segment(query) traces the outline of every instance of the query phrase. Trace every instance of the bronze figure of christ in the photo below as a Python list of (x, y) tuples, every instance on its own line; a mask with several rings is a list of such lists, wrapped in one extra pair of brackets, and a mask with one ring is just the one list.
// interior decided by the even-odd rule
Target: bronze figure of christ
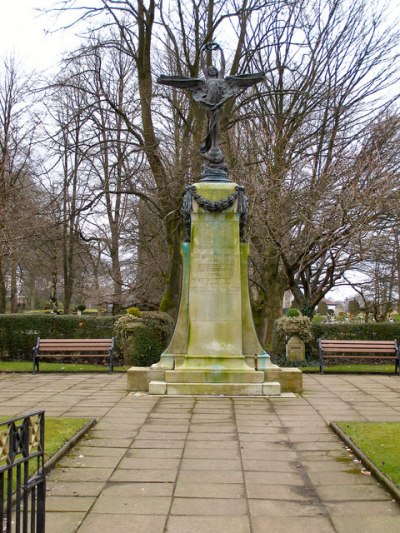
[[(200, 152), (207, 161), (203, 174), (206, 179), (212, 181), (227, 180), (226, 167), (223, 154), (219, 146), (219, 137), (221, 106), (229, 99), (243, 90), (260, 82), (264, 79), (264, 72), (230, 76), (225, 76), (225, 59), (222, 49), (218, 43), (211, 42), (204, 45), (200, 51), (201, 67), (205, 78), (191, 78), (178, 76), (160, 75), (156, 81), (161, 84), (183, 89), (191, 92), (195, 101), (206, 107), (208, 122), (206, 137), (200, 148)], [(220, 66), (219, 71), (214, 65), (206, 66), (205, 54), (209, 51), (220, 51)]]

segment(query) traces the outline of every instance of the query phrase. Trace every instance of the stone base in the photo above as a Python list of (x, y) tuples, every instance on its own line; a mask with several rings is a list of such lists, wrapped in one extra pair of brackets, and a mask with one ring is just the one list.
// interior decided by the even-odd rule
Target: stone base
[(286, 367), (280, 368), (276, 368), (266, 369), (264, 372), (266, 382), (275, 381), (279, 382), (281, 386), (281, 391), (284, 392), (301, 393), (303, 389), (303, 375), (300, 369), (296, 368)]
[(127, 391), (135, 391), (149, 392), (149, 385), (151, 381), (165, 381), (165, 370), (157, 368), (149, 367), (130, 367), (127, 372)]
[(203, 395), (226, 396), (270, 396), (275, 395), (279, 396), (281, 393), (280, 385), (278, 382), (264, 383), (172, 383), (153, 381), (149, 385), (149, 393), (163, 395), (163, 394), (172, 395)]
[[(263, 383), (279, 383), (281, 388), (281, 392), (302, 393), (303, 387), (302, 372), (296, 368), (271, 368), (263, 371), (264, 377), (261, 382), (255, 383), (250, 383), (250, 385), (254, 385), (262, 388)], [(149, 392), (149, 385), (151, 381), (160, 382), (166, 382), (166, 372), (164, 369), (145, 367), (131, 367), (127, 372), (127, 391), (138, 391)], [(245, 383), (211, 383), (211, 385), (225, 385), (229, 386), (236, 385), (240, 387), (245, 385)], [(214, 394), (224, 394), (222, 391)], [(195, 387), (200, 384), (193, 383)], [(258, 372), (254, 372), (254, 375), (258, 375)], [(171, 382), (168, 385), (176, 385)], [(170, 377), (168, 381), (172, 381)]]
[(220, 383), (249, 383), (262, 383), (265, 381), (264, 376), (264, 372), (252, 370), (230, 370), (226, 369), (218, 370), (183, 370), (179, 369), (173, 370), (167, 370), (165, 373), (165, 381), (168, 383)]

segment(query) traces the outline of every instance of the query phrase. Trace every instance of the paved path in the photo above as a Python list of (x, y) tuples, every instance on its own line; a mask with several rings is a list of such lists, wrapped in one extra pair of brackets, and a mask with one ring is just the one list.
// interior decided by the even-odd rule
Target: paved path
[(156, 397), (125, 392), (126, 376), (118, 374), (55, 375), (4, 375), (0, 376), (0, 415), (15, 415), (34, 408), (44, 408), (49, 416), (95, 416), (99, 422), (86, 438), (48, 476), (47, 533), (249, 533), (400, 532), (400, 507), (373, 478), (362, 475), (359, 467), (326, 424), (331, 420), (400, 420), (400, 378), (393, 376), (305, 376), (305, 391), (301, 397), (286, 398)]

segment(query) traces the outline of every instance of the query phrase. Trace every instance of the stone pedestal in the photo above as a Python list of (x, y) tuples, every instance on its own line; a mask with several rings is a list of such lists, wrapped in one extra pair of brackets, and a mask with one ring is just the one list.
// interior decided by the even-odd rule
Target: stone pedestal
[[(230, 182), (198, 182), (192, 202), (191, 225), (191, 241), (183, 244), (183, 275), (180, 307), (174, 333), (170, 344), (153, 370), (164, 370), (164, 381), (157, 377), (149, 382), (149, 392), (156, 394), (275, 395), (281, 393), (279, 380), (265, 381), (267, 369), (280, 369), (272, 364), (269, 357), (258, 341), (252, 317), (249, 297), (247, 265), (248, 255), (248, 244), (240, 241), (238, 202), (238, 187)], [(225, 208), (217, 212), (208, 209), (208, 205), (222, 201)], [(128, 371), (128, 386), (133, 383), (135, 370)]]

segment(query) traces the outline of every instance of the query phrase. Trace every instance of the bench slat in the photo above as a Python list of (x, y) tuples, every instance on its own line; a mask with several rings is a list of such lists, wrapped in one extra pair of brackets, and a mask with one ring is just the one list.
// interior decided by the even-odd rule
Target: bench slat
[(396, 340), (390, 341), (372, 341), (350, 340), (341, 340), (319, 339), (320, 353), (320, 373), (323, 373), (324, 359), (352, 359), (354, 360), (371, 359), (391, 361), (395, 361), (395, 374), (399, 369), (399, 352)]
[(336, 358), (351, 359), (375, 359), (392, 360), (396, 360), (397, 358), (395, 355), (389, 356), (364, 355), (356, 356), (342, 355), (334, 354), (332, 355), (324, 355), (325, 360), (326, 359), (328, 358), (332, 359)]
[(370, 348), (372, 349), (353, 347), (354, 348), (336, 346), (336, 347), (329, 348), (323, 347), (325, 353), (326, 352), (341, 352), (358, 353), (362, 354), (363, 353), (386, 353), (391, 354), (396, 352), (394, 348), (395, 347), (389, 348)]
[(94, 358), (101, 358), (108, 357), (108, 354), (103, 354), (105, 353), (99, 354), (83, 354), (85, 355), (79, 354), (75, 354), (68, 353), (64, 354), (39, 354), (39, 357), (42, 358), (80, 358), (80, 359), (89, 357)]
[(322, 344), (323, 347), (334, 347), (339, 346), (354, 347), (373, 348), (384, 348), (395, 347), (394, 343), (378, 344), (371, 344), (351, 343), (353, 344), (345, 343), (328, 343), (326, 344)]
[(64, 345), (71, 346), (81, 346), (102, 345), (100, 346), (107, 345), (111, 345), (111, 340), (109, 341), (94, 340), (89, 342), (76, 342), (73, 340), (66, 340), (62, 342), (56, 341), (46, 342), (40, 341), (40, 346), (42, 347), (53, 346), (66, 346)]
[(347, 346), (352, 347), (356, 346), (365, 347), (394, 347), (396, 343), (392, 342), (355, 342), (357, 341), (347, 342), (343, 341), (337, 342), (327, 341), (323, 341), (322, 343), (321, 341), (321, 346), (325, 347), (336, 346)]
[(34, 349), (33, 370), (35, 373), (35, 367), (39, 371), (39, 361), (42, 357), (47, 359), (56, 358), (60, 359), (65, 358), (109, 358), (109, 367), (110, 373), (113, 369), (113, 353), (114, 341), (111, 337), (107, 339), (38, 339), (37, 345)]
[(52, 343), (56, 342), (57, 343), (62, 343), (66, 342), (71, 343), (83, 343), (81, 344), (88, 343), (96, 342), (99, 343), (106, 342), (111, 343), (112, 339), (106, 339), (102, 338), (104, 339), (40, 339), (40, 343), (43, 344)]
[(93, 350), (108, 351), (112, 345), (108, 344), (109, 345), (87, 345), (83, 346), (77, 345), (53, 345), (42, 347), (44, 346), (39, 346), (39, 353), (45, 352), (60, 351), (64, 350), (73, 352), (76, 351), (95, 351)]

